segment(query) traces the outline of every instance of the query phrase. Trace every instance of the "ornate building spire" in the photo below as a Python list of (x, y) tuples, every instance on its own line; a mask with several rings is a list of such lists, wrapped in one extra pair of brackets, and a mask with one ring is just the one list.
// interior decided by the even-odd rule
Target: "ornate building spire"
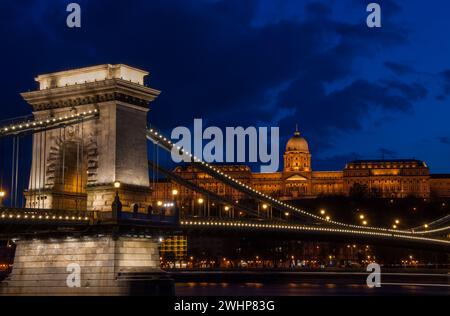
[(294, 133), (295, 136), (300, 136), (300, 132), (298, 128), (298, 124), (296, 124), (296, 129)]

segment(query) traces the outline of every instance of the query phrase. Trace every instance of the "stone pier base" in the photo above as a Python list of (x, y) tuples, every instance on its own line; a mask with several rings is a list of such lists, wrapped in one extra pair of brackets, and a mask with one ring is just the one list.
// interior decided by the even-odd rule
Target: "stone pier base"
[[(142, 238), (120, 237), (114, 238), (110, 236), (96, 237), (86, 237), (51, 239), (19, 240), (17, 244), (13, 270), (9, 277), (0, 284), (0, 295), (7, 295), (149, 295), (174, 295), (174, 286), (172, 281), (160, 268), (159, 254), (157, 240)], [(78, 264), (80, 270), (79, 287), (69, 287), (68, 283), (73, 286), (76, 280), (74, 273)]]

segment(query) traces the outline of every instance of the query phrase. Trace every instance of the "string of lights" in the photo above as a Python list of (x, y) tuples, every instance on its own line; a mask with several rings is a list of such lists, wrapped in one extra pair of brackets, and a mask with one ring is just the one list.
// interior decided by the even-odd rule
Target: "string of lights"
[(46, 130), (59, 127), (62, 125), (67, 125), (76, 124), (82, 121), (89, 119), (98, 117), (99, 113), (99, 109), (94, 109), (88, 111), (80, 112), (69, 115), (60, 116), (58, 117), (49, 117), (44, 119), (32, 120), (22, 122), (8, 125), (4, 126), (0, 126), (0, 137), (4, 137), (8, 136), (21, 134), (29, 132), (34, 132), (42, 130)]
[(296, 231), (325, 232), (343, 234), (363, 235), (385, 237), (399, 239), (405, 239), (425, 241), (443, 245), (450, 245), (450, 241), (438, 239), (400, 234), (377, 232), (373, 232), (360, 230), (344, 229), (300, 225), (288, 224), (270, 224), (254, 223), (238, 221), (193, 220), (180, 221), (181, 226), (206, 227), (224, 227), (245, 228), (249, 228), (265, 230), (282, 231)]

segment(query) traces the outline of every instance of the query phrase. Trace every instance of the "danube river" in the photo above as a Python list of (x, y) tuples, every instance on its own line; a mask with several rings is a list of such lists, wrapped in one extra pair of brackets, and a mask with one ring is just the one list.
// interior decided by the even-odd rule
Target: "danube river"
[(319, 295), (421, 295), (450, 295), (450, 275), (447, 271), (433, 272), (394, 272), (382, 274), (381, 288), (369, 288), (366, 284), (367, 273), (359, 272), (236, 272), (222, 272), (187, 271), (172, 273), (176, 283), (176, 296), (296, 296)]

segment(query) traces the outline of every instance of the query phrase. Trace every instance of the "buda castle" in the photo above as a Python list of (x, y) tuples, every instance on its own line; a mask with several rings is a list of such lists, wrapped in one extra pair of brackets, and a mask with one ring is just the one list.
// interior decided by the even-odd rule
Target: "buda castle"
[[(251, 171), (250, 167), (243, 165), (214, 165), (219, 169), (230, 176), (268, 195), (284, 200), (312, 198), (323, 196), (363, 194), (374, 197), (383, 198), (401, 198), (410, 197), (424, 198), (435, 197), (450, 198), (450, 174), (431, 174), (427, 165), (424, 161), (408, 159), (392, 160), (359, 160), (348, 162), (342, 171), (313, 171), (311, 167), (311, 156), (308, 143), (297, 129), (286, 145), (284, 155), (284, 171), (271, 173), (256, 173)], [(234, 199), (241, 199), (242, 193), (218, 181), (191, 165), (176, 167), (175, 173), (185, 179), (190, 181), (207, 190)], [(159, 199), (167, 198), (169, 192), (176, 188), (182, 198), (192, 198), (192, 192), (173, 183), (164, 183), (158, 182), (154, 191), (154, 198)]]

